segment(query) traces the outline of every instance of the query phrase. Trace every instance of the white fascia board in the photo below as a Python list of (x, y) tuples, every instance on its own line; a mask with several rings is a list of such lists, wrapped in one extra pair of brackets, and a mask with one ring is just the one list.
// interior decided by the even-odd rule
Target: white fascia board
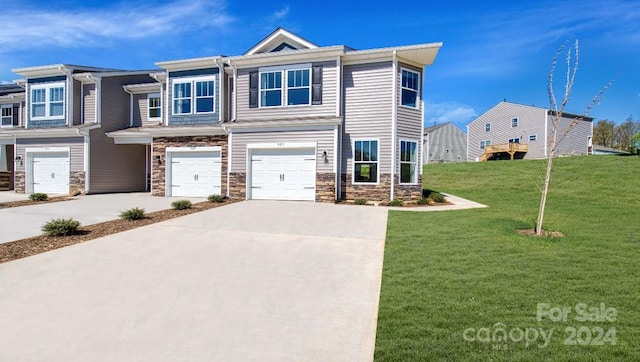
[(221, 62), (224, 58), (221, 56), (216, 56), (214, 57), (207, 57), (178, 60), (172, 61), (156, 62), (155, 65), (164, 69), (172, 71), (185, 70), (197, 69), (211, 67), (218, 67), (218, 63), (215, 62)]
[(153, 83), (133, 84), (124, 85), (122, 86), (124, 90), (134, 94), (157, 93), (161, 91), (161, 85), (158, 81)]
[(0, 134), (0, 138), (3, 138), (7, 136), (14, 136), (19, 139), (32, 138), (51, 138), (68, 137), (83, 136), (91, 129), (99, 128), (99, 125), (93, 125), (89, 127), (77, 128), (59, 127), (61, 128), (43, 128), (41, 129), (35, 128), (15, 130), (11, 131), (12, 130), (5, 131)]
[(306, 61), (307, 62), (331, 60), (335, 60), (335, 57), (344, 53), (344, 46), (334, 46), (312, 49), (308, 49), (293, 51), (287, 51), (268, 53), (263, 53), (251, 55), (230, 57), (224, 59), (230, 62), (239, 67), (254, 67), (287, 64)]
[(276, 128), (282, 128), (299, 127), (304, 128), (324, 126), (331, 127), (342, 124), (342, 117), (330, 117), (332, 118), (314, 119), (293, 119), (287, 120), (267, 121), (245, 122), (236, 123), (234, 122), (225, 123), (225, 127), (231, 130), (256, 129), (269, 129), (273, 131)]

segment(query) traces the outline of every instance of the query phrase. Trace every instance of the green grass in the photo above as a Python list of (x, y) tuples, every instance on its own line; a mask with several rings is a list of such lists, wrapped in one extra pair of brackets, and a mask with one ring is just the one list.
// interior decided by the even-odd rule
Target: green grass
[[(536, 219), (545, 161), (509, 161), (427, 165), (424, 170), (424, 187), (470, 199), (488, 205), (486, 209), (423, 213), (399, 211), (389, 212), (375, 355), (379, 361), (496, 360), (508, 361), (571, 360), (637, 360), (640, 351), (640, 157), (589, 156), (556, 159), (543, 229), (563, 232), (564, 238), (542, 238), (517, 234), (516, 229), (533, 227)], [(526, 347), (524, 342), (488, 343), (464, 340), (463, 334), (468, 328), (496, 330), (496, 323), (504, 324), (506, 330), (537, 328), (554, 331), (547, 347), (539, 349), (542, 339)], [(569, 335), (565, 328), (602, 327), (605, 331), (616, 328), (616, 345), (590, 346), (568, 346), (563, 343)], [(598, 307), (601, 301), (618, 312), (615, 322), (580, 322), (575, 320), (577, 303), (585, 303), (590, 307)], [(540, 323), (536, 317), (538, 302), (573, 309), (566, 322), (554, 322), (545, 317)]]

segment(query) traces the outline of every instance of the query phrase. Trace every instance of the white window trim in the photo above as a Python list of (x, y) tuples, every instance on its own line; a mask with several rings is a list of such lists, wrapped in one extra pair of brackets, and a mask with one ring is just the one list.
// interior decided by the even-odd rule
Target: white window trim
[[(399, 176), (398, 180), (400, 185), (414, 185), (418, 184), (419, 166), (419, 141), (412, 139), (400, 139), (398, 143), (399, 151), (399, 169), (398, 176)], [(411, 182), (401, 182), (401, 170), (402, 164), (412, 164), (412, 162), (402, 161), (402, 149), (401, 151), (402, 142), (410, 142), (416, 144), (416, 158), (415, 165), (415, 169), (414, 180)]]
[[(171, 89), (171, 106), (172, 110), (171, 114), (175, 116), (197, 115), (201, 115), (212, 114), (216, 113), (216, 99), (217, 95), (216, 86), (217, 76), (203, 76), (201, 77), (177, 78), (172, 80)], [(196, 83), (201, 82), (205, 82), (208, 81), (213, 81), (213, 106), (211, 112), (196, 112), (196, 102), (198, 98), (196, 95)], [(189, 98), (191, 100), (190, 109), (190, 113), (177, 113), (174, 105), (175, 97), (175, 84), (183, 84), (185, 83), (191, 83), (191, 94)]]
[[(511, 126), (512, 128), (516, 128), (519, 127), (519, 118), (517, 117), (513, 117), (511, 120)], [(514, 119), (515, 121), (515, 127), (514, 124)]]
[(491, 130), (491, 123), (485, 123), (485, 132), (490, 132)]
[(489, 145), (491, 144), (491, 140), (481, 140), (480, 143), (480, 150), (485, 150), (487, 145)]
[[(400, 97), (399, 95), (400, 102), (400, 106), (410, 109), (420, 109), (421, 99), (421, 85), (422, 81), (421, 77), (421, 73), (414, 70), (408, 68), (400, 67), (400, 77), (399, 81), (400, 85)], [(402, 72), (405, 71), (416, 74), (418, 75), (418, 79), (417, 90), (410, 88), (402, 86)], [(416, 101), (416, 106), (406, 105), (402, 104), (402, 90), (406, 89), (417, 92)]]
[[(529, 135), (529, 141), (532, 142), (536, 142), (537, 140), (537, 134), (532, 134), (534, 135)], [(533, 136), (533, 140), (532, 138)]]
[[(34, 84), (29, 87), (29, 102), (28, 109), (31, 120), (37, 120), (60, 119), (65, 119), (66, 115), (67, 96), (66, 89), (66, 82), (57, 82), (53, 83)], [(50, 116), (50, 107), (51, 103), (50, 96), (50, 88), (62, 88), (64, 97), (62, 104), (63, 104), (63, 115)], [(45, 107), (45, 116), (33, 116), (33, 99), (32, 94), (33, 90), (38, 90), (43, 88), (45, 91), (45, 99), (44, 103)]]
[[(285, 98), (286, 103), (282, 103), (287, 107), (291, 107), (310, 106), (312, 102), (311, 103), (312, 93), (312, 82), (313, 82), (312, 78), (313, 76), (311, 66), (308, 68), (294, 68), (285, 70), (284, 73), (287, 76), (284, 78), (285, 84), (285, 92), (283, 92), (284, 100)], [(309, 74), (309, 84), (306, 86), (293, 87), (289, 88), (288, 83), (289, 72), (294, 71), (298, 71), (301, 70), (307, 70)], [(297, 89), (308, 89), (308, 96), (307, 103), (288, 105), (288, 93), (290, 89), (296, 90)]]
[[(352, 166), (352, 185), (378, 185), (380, 182), (380, 152), (381, 154), (380, 146), (381, 146), (379, 138), (357, 138), (353, 140), (351, 147), (352, 149), (352, 158), (351, 162)], [(365, 163), (362, 161), (355, 161), (355, 144), (359, 141), (376, 141), (378, 146), (377, 149), (377, 161), (374, 162), (377, 164), (376, 170), (377, 168), (376, 182), (355, 182), (355, 168), (356, 162)], [(372, 163), (371, 161), (367, 163)]]
[[(160, 93), (151, 93), (147, 94), (147, 120), (152, 121), (158, 121), (162, 119), (162, 98)], [(151, 108), (149, 102), (151, 98), (158, 98), (159, 100), (159, 106), (157, 107), (152, 107), (155, 108), (159, 108), (160, 112), (160, 117), (152, 117), (150, 116), (150, 112)]]
[[(284, 66), (261, 67), (258, 71), (258, 108), (278, 108), (301, 107), (307, 107), (312, 105), (311, 100), (312, 96), (313, 74), (312, 63), (305, 63), (303, 64), (295, 64)], [(287, 105), (288, 101), (288, 72), (297, 70), (309, 70), (309, 100), (307, 104)], [(280, 89), (281, 93), (281, 100), (280, 105), (274, 106), (267, 106), (262, 104), (262, 91), (263, 91), (261, 79), (263, 73), (274, 73), (280, 71), (282, 80)], [(292, 89), (300, 89), (303, 87), (296, 87)], [(277, 90), (275, 88), (270, 90)]]
[(2, 104), (0, 108), (3, 109), (10, 109), (11, 111), (11, 117), (10, 115), (11, 121), (9, 125), (4, 125), (2, 122), (2, 118), (4, 118), (5, 117), (0, 114), (0, 127), (3, 128), (12, 128), (14, 127), (13, 122), (13, 104)]

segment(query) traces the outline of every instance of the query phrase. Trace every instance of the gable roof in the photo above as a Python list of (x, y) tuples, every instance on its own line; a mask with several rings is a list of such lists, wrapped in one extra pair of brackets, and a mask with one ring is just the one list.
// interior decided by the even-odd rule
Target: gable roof
[(277, 29), (247, 51), (243, 55), (251, 55), (255, 54), (290, 50), (311, 49), (318, 48), (317, 45), (307, 40), (292, 33), (281, 27), (277, 28)]

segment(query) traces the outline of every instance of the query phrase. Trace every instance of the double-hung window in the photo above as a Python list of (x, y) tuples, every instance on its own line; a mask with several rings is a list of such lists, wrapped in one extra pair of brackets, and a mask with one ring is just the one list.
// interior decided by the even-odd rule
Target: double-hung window
[(490, 145), (491, 143), (491, 141), (489, 140), (484, 140), (480, 141), (480, 149), (483, 150), (487, 147), (486, 146)]
[(310, 105), (310, 69), (296, 69), (287, 71), (287, 105)]
[(268, 72), (264, 72), (260, 73), (260, 107), (276, 107), (282, 105), (282, 71), (272, 71)]
[(354, 155), (353, 162), (354, 174), (353, 179), (354, 183), (378, 183), (378, 140), (356, 140), (354, 143)]
[(485, 132), (490, 132), (491, 130), (491, 125), (490, 123), (486, 123), (485, 126)]
[(148, 110), (148, 114), (147, 118), (151, 120), (161, 118), (161, 97), (159, 93), (155, 93), (151, 94), (148, 94), (147, 98)]
[(511, 127), (514, 128), (518, 127), (519, 123), (519, 119), (516, 117), (517, 118), (512, 118), (511, 123)]
[(537, 142), (537, 135), (530, 135), (529, 137), (529, 141), (535, 142), (536, 140)]
[(202, 78), (182, 79), (177, 79), (173, 81), (173, 114), (177, 115), (198, 114), (215, 113), (215, 82), (213, 77), (203, 77)]
[(65, 88), (64, 83), (52, 83), (54, 84), (35, 85), (31, 86), (31, 97), (30, 101), (31, 105), (31, 118), (37, 119), (56, 118), (62, 118), (65, 114)]
[(413, 141), (406, 141), (400, 140), (400, 183), (409, 184), (413, 184), (417, 183), (417, 142)]
[(402, 69), (401, 74), (402, 74), (401, 89), (401, 105), (411, 107), (418, 108), (418, 96), (419, 92), (420, 80), (420, 73), (405, 69)]
[(7, 105), (2, 105), (1, 108), (1, 126), (4, 127), (11, 127), (14, 125), (13, 122), (13, 105), (9, 104)]

